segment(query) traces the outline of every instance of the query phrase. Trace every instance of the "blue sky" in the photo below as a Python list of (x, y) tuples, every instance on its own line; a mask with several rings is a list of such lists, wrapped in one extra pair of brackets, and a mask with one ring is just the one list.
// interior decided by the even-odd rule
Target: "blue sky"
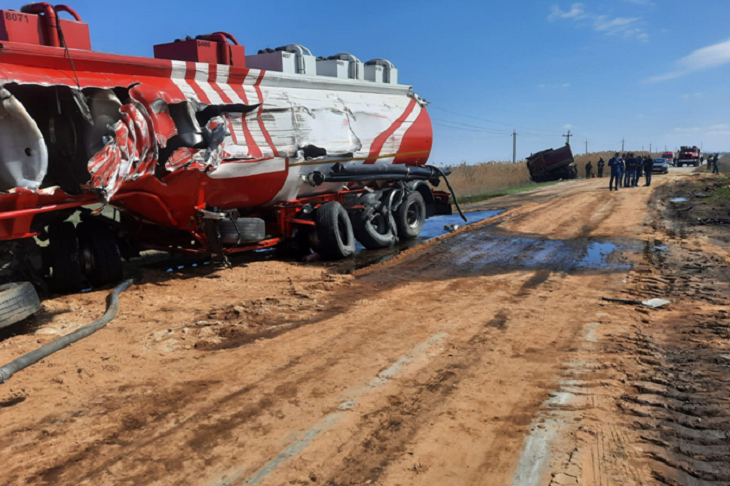
[[(583, 152), (588, 139), (590, 151), (620, 149), (621, 139), (625, 137), (627, 150), (654, 147), (674, 149), (680, 145), (703, 143), (706, 151), (730, 149), (730, 0), (624, 0), (583, 2), (522, 0), (504, 1), (316, 1), (222, 1), (208, 2), (181, 0), (106, 2), (79, 0), (69, 2), (91, 26), (92, 44), (96, 50), (151, 57), (153, 45), (181, 37), (220, 30), (232, 32), (251, 54), (262, 48), (300, 42), (319, 56), (348, 50), (363, 60), (384, 56), (397, 66), (401, 82), (413, 85), (418, 94), (432, 103), (428, 108), (434, 123), (433, 164), (512, 159), (511, 129), (518, 130), (518, 159), (542, 149), (561, 145), (568, 128), (576, 136), (570, 141), (575, 152)], [(4, 8), (19, 8), (21, 3), (1, 2)]]

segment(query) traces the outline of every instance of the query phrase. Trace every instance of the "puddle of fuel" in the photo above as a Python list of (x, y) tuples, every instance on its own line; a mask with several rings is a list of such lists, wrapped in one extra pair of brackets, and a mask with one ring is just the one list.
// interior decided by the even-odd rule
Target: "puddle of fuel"
[(501, 210), (495, 210), (473, 211), (464, 213), (468, 221), (464, 222), (458, 214), (435, 216), (426, 220), (418, 238), (403, 241), (394, 247), (378, 250), (367, 250), (357, 242), (355, 255), (338, 271), (342, 273), (350, 273), (358, 269), (385, 262), (393, 258), (403, 251), (417, 246), (429, 240), (449, 233), (448, 226), (465, 227), (480, 222), (498, 215), (505, 211)]
[(581, 268), (604, 268), (609, 266), (614, 269), (623, 269), (627, 270), (631, 268), (631, 265), (627, 263), (611, 262), (608, 261), (608, 257), (615, 251), (621, 248), (620, 246), (610, 242), (594, 242), (589, 243), (587, 247), (585, 256), (577, 263), (576, 267)]

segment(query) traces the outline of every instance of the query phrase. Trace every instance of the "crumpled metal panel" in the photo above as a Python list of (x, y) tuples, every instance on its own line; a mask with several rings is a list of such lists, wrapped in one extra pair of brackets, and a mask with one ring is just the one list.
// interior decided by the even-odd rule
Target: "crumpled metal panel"
[(48, 155), (43, 136), (35, 122), (27, 112), (24, 106), (7, 90), (0, 88), (0, 152), (0, 184), (4, 187), (22, 187), (36, 190), (40, 185), (46, 173), (48, 160)]
[[(430, 121), (428, 125), (429, 138), (421, 150), (402, 155), (399, 151), (408, 131), (417, 121), (425, 104), (405, 86), (386, 86), (329, 78), (289, 75), (253, 70), (235, 70), (228, 67), (186, 62), (154, 60), (155, 73), (162, 72), (162, 65), (169, 66), (169, 77), (138, 75), (133, 64), (127, 73), (102, 73), (79, 71), (76, 78), (71, 71), (0, 63), (0, 84), (12, 82), (45, 86), (66, 85), (75, 88), (77, 80), (81, 87), (129, 88), (129, 99), (121, 106), (122, 118), (113, 128), (113, 138), (89, 160), (88, 169), (92, 176), (85, 188), (98, 190), (108, 202), (128, 182), (155, 173), (160, 153), (179, 132), (170, 113), (170, 105), (188, 102), (201, 111), (210, 106), (219, 106), (223, 112), (207, 121), (208, 134), (222, 124), (228, 132), (217, 146), (177, 148), (163, 164), (168, 171), (193, 170), (205, 171), (211, 179), (229, 179), (273, 172), (286, 172), (286, 181), (274, 200), (286, 199), (336, 189), (326, 184), (314, 189), (304, 182), (303, 176), (315, 170), (326, 171), (336, 162), (367, 163), (392, 163), (396, 160), (422, 165), (430, 152)], [(304, 153), (307, 146), (326, 151), (325, 155), (310, 158)], [(152, 71), (150, 59), (144, 71)]]

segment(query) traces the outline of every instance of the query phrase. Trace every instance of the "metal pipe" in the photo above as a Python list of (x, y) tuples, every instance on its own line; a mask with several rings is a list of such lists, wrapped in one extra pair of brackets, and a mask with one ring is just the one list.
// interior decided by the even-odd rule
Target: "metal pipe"
[(49, 212), (78, 207), (98, 202), (98, 199), (90, 199), (75, 202), (54, 204), (33, 208), (5, 211), (0, 211), (0, 220), (11, 219), (35, 215), (41, 213)]
[(221, 31), (217, 31), (219, 32), (214, 32), (213, 35), (217, 35), (215, 34), (221, 35), (229, 40), (235, 45), (239, 45), (239, 43), (235, 37), (231, 34), (227, 32)]
[(79, 22), (83, 22), (82, 18), (80, 16), (74, 9), (67, 5), (63, 4), (59, 4), (54, 7), (55, 13), (64, 12), (68, 13), (74, 17), (75, 21)]
[(46, 2), (41, 2), (37, 3), (31, 3), (21, 7), (21, 12), (33, 14), (44, 14), (42, 19), (48, 45), (55, 47), (60, 47), (60, 39), (57, 28), (57, 16), (53, 6)]
[[(355, 174), (359, 175), (376, 174), (398, 174), (412, 176), (417, 176), (424, 179), (436, 179), (444, 172), (438, 172), (429, 166), (423, 167), (404, 165), (406, 164), (370, 164), (350, 165), (338, 163), (333, 165), (331, 174), (336, 175)], [(451, 174), (449, 170), (445, 168), (445, 175)]]
[(231, 65), (231, 59), (230, 50), (227, 39), (223, 33), (216, 32), (208, 36), (209, 40), (217, 43), (217, 58), (218, 64)]
[(0, 383), (5, 383), (17, 372), (30, 366), (77, 341), (89, 336), (105, 326), (116, 317), (119, 307), (119, 294), (128, 289), (132, 283), (132, 280), (127, 280), (116, 287), (107, 297), (107, 306), (104, 315), (96, 321), (73, 332), (55, 340), (41, 347), (14, 360), (10, 363), (0, 368)]
[(435, 176), (425, 175), (404, 174), (392, 173), (366, 173), (362, 174), (335, 174), (325, 175), (325, 179), (324, 182), (363, 182), (379, 180), (398, 181), (429, 180), (435, 179)]

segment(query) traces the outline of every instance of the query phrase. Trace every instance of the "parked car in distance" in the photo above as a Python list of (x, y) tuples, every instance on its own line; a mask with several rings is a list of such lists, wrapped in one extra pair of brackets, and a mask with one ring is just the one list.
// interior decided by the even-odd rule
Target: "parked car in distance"
[(660, 156), (665, 159), (666, 159), (669, 164), (674, 165), (674, 153), (672, 152), (665, 152)]
[(669, 161), (665, 158), (655, 158), (653, 168), (651, 173), (661, 173), (668, 174)]

